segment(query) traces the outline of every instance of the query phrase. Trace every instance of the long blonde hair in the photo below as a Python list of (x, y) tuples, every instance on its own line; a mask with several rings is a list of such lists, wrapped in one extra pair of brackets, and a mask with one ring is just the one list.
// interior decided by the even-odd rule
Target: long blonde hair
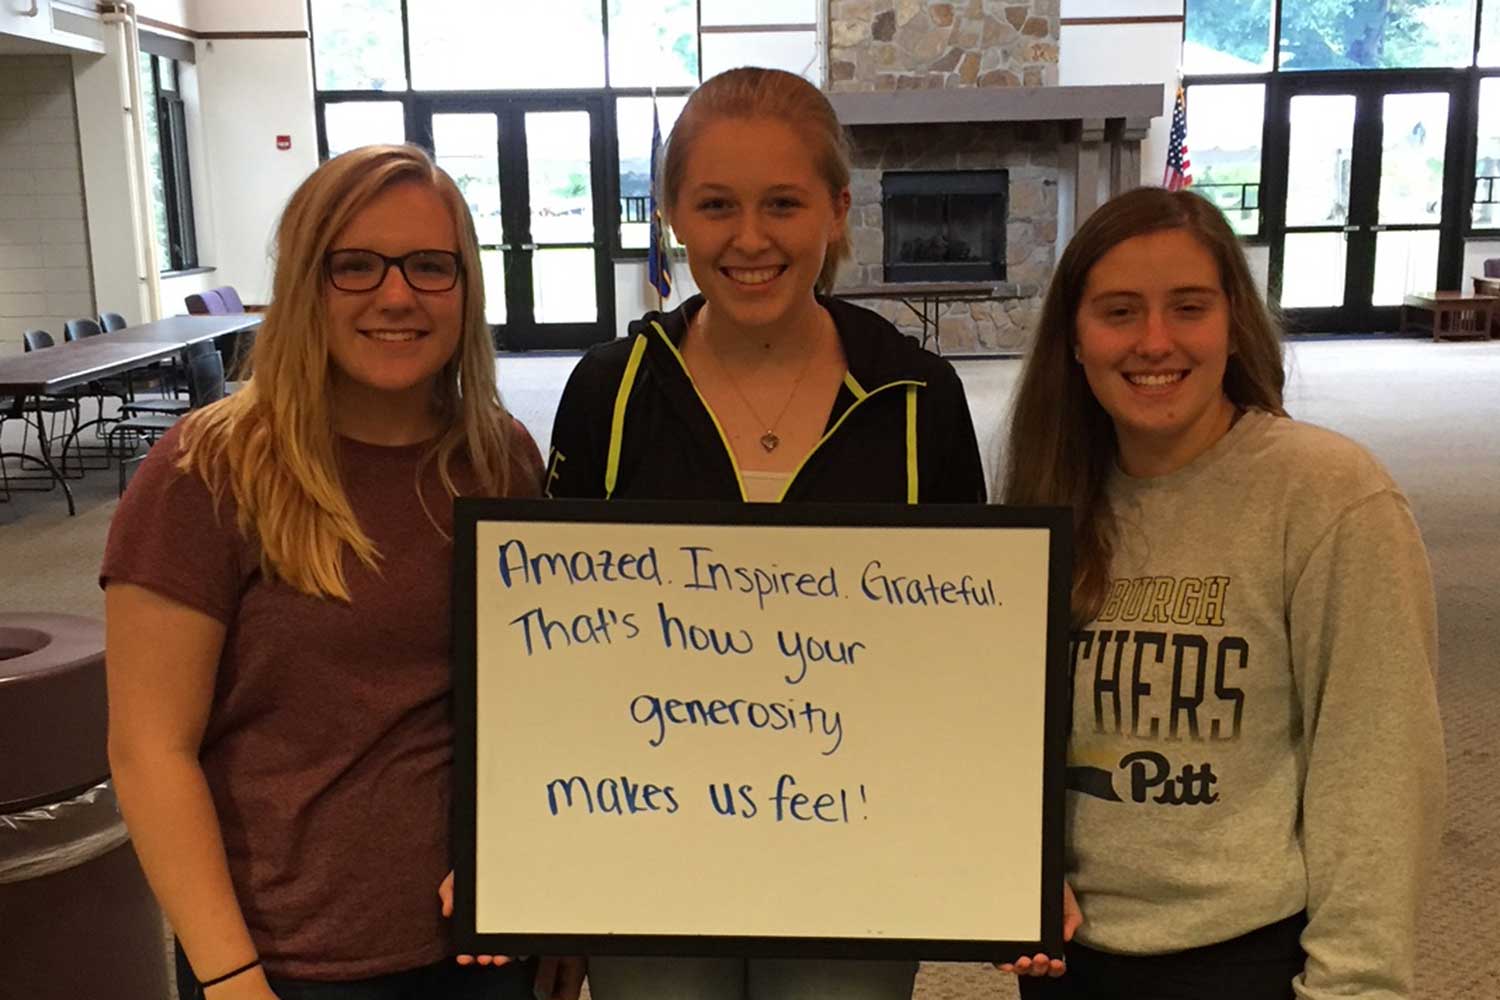
[(338, 470), (330, 387), (329, 326), (324, 258), (334, 237), (375, 197), (397, 183), (423, 183), (447, 205), (457, 231), (462, 280), (462, 329), (459, 348), (437, 377), (433, 403), (446, 428), (424, 461), (436, 461), (441, 482), (451, 497), (459, 492), (452, 475), (455, 455), (468, 458), (482, 490), (502, 496), (509, 487), (512, 421), (498, 398), (492, 341), (485, 317), (478, 242), (465, 199), (452, 180), (419, 148), (405, 144), (361, 147), (325, 162), (302, 183), (287, 204), (277, 228), (273, 296), (251, 354), (252, 378), (239, 392), (184, 419), (177, 466), (201, 476), (218, 499), (227, 486), (236, 503), (238, 530), (259, 544), (263, 573), (309, 595), (349, 600), (342, 559), (346, 546), (363, 564), (376, 569), (381, 555), (354, 516)]
[[(772, 119), (796, 130), (812, 149), (814, 162), (836, 203), (850, 183), (851, 174), (848, 138), (825, 94), (805, 79), (787, 71), (754, 67), (727, 70), (702, 83), (690, 96), (671, 131), (664, 151), (659, 201), (669, 224), (693, 149), (705, 127), (721, 119)], [(832, 289), (840, 266), (851, 254), (847, 220), (839, 236), (830, 243), (814, 287), (824, 294)]]
[(1226, 395), (1235, 405), (1285, 415), (1282, 393), (1285, 378), (1280, 330), (1257, 289), (1238, 239), (1217, 207), (1191, 192), (1142, 187), (1114, 198), (1090, 216), (1069, 243), (1054, 272), (1018, 386), (1009, 429), (1002, 500), (1007, 504), (1072, 506), (1075, 543), (1071, 606), (1075, 625), (1094, 619), (1108, 592), (1116, 526), (1104, 487), (1118, 456), (1112, 420), (1094, 396), (1074, 355), (1077, 314), (1090, 270), (1111, 249), (1134, 236), (1180, 228), (1195, 237), (1214, 258), (1228, 303), (1230, 352), (1223, 382)]

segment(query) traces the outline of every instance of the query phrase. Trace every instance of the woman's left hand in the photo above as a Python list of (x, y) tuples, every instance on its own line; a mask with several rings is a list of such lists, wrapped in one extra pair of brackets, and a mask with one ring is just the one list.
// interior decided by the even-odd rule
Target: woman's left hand
[[(451, 870), (441, 882), (438, 891), (441, 902), (441, 913), (446, 918), (451, 918), (453, 911), (453, 896), (454, 874)], [(492, 955), (478, 955), (460, 954), (455, 957), (459, 965), (468, 965), (472, 964), (501, 966), (511, 962), (512, 958), (508, 956)]]
[[(533, 992), (537, 1000), (578, 1000), (587, 969), (587, 960), (581, 957), (544, 957), (538, 958), (538, 965), (534, 980)], [(455, 957), (459, 965), (505, 965), (513, 960), (510, 956), (461, 954)], [(451, 917), (453, 910), (453, 890), (454, 874), (450, 871), (440, 885), (438, 891), (444, 917)]]
[[(1011, 962), (995, 963), (999, 971), (1035, 977), (1060, 977), (1066, 970), (1066, 963), (1064, 958), (1052, 958), (1043, 953), (1039, 953), (1034, 956), (1022, 956)], [(1071, 941), (1077, 929), (1084, 920), (1071, 887), (1065, 882), (1064, 886), (1063, 907), (1064, 912), (1063, 941)]]

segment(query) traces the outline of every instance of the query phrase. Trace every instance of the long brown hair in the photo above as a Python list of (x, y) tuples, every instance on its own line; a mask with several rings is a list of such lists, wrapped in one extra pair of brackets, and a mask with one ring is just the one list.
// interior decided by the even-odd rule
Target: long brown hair
[(1285, 415), (1282, 394), (1285, 376), (1280, 330), (1255, 285), (1238, 239), (1217, 207), (1191, 192), (1142, 187), (1112, 199), (1089, 217), (1069, 243), (1054, 272), (1014, 399), (1006, 452), (1002, 501), (1022, 505), (1064, 505), (1073, 507), (1074, 545), (1072, 608), (1075, 625), (1095, 618), (1107, 594), (1116, 526), (1104, 487), (1117, 459), (1117, 443), (1111, 419), (1094, 396), (1074, 356), (1077, 314), (1090, 270), (1111, 249), (1132, 237), (1178, 228), (1193, 235), (1213, 256), (1228, 303), (1230, 352), (1223, 382), (1225, 393), (1236, 406)]
[(252, 379), (234, 395), (189, 416), (183, 423), (178, 467), (198, 473), (218, 498), (227, 486), (237, 503), (239, 530), (259, 543), (263, 572), (306, 594), (348, 600), (342, 557), (346, 545), (365, 565), (376, 567), (380, 555), (354, 516), (339, 475), (331, 400), (324, 257), (334, 237), (375, 197), (399, 182), (429, 186), (445, 204), (456, 228), (462, 278), (462, 328), (459, 348), (437, 377), (432, 404), (446, 427), (429, 454), (449, 495), (459, 492), (451, 473), (455, 456), (461, 453), (470, 461), (481, 490), (503, 496), (509, 484), (512, 421), (498, 398), (491, 335), (485, 318), (479, 249), (468, 205), (454, 182), (419, 148), (408, 144), (361, 147), (325, 162), (300, 185), (286, 206), (277, 229), (273, 295), (251, 356)]
[[(665, 148), (659, 201), (669, 222), (682, 186), (687, 164), (696, 141), (707, 126), (721, 119), (772, 119), (795, 129), (813, 151), (815, 165), (836, 203), (850, 183), (851, 174), (848, 138), (825, 94), (802, 77), (786, 71), (754, 67), (728, 70), (707, 80), (691, 94), (672, 129)], [(815, 288), (827, 293), (833, 286), (839, 267), (851, 254), (847, 223), (837, 239), (830, 243)]]

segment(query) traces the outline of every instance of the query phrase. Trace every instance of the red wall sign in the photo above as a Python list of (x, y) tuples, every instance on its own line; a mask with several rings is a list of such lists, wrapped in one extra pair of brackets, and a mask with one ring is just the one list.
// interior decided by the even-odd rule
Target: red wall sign
[(276, 148), (283, 151), (291, 149), (291, 135), (276, 135)]

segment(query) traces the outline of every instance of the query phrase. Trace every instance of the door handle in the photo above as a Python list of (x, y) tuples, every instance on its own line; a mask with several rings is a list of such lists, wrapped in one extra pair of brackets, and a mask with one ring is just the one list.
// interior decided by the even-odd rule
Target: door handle
[(521, 249), (527, 251), (535, 251), (540, 248), (534, 243), (526, 243), (521, 245)]
[(1386, 231), (1388, 227), (1384, 225), (1380, 225), (1376, 224), (1369, 227), (1370, 231), (1377, 232), (1382, 232)]
[(1344, 233), (1352, 233), (1360, 231), (1362, 227), (1357, 225), (1347, 225), (1341, 228)]

